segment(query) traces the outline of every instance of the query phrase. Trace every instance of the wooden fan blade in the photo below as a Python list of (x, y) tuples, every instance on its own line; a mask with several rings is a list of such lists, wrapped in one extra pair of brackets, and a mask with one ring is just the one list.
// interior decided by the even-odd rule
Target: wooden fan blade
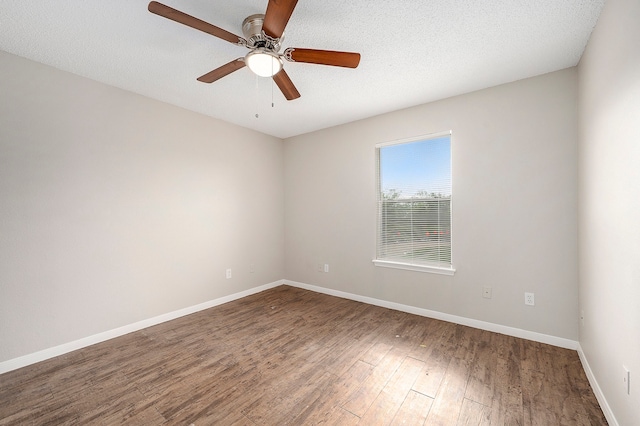
[(359, 64), (361, 55), (357, 53), (310, 49), (287, 48), (284, 53), (284, 58), (297, 62), (310, 63), (351, 68), (356, 68)]
[(238, 58), (208, 73), (201, 76), (196, 80), (206, 83), (211, 83), (227, 75), (244, 67), (245, 63), (243, 58)]
[(152, 13), (204, 32), (225, 40), (234, 44), (241, 44), (242, 38), (234, 34), (192, 16), (155, 1), (151, 1), (148, 6), (148, 10)]
[(269, 0), (263, 23), (263, 31), (269, 36), (273, 38), (279, 38), (281, 37), (293, 11), (296, 5), (298, 0)]
[(287, 100), (293, 100), (298, 98), (301, 96), (300, 94), (287, 74), (283, 68), (282, 70), (273, 76), (273, 79)]

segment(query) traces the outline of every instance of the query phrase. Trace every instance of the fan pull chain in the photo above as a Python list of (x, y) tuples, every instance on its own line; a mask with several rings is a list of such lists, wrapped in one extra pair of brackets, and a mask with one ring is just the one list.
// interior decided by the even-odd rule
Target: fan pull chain
[[(255, 88), (254, 95), (255, 103), (256, 107), (259, 107), (259, 79), (257, 75), (255, 77)], [(257, 120), (259, 117), (259, 113), (256, 112), (255, 117)]]
[(274, 81), (273, 76), (275, 75), (274, 72), (274, 63), (272, 60), (271, 64), (272, 68), (271, 87), (271, 107), (274, 108), (274, 96), (273, 94), (274, 90), (273, 85), (274, 87)]

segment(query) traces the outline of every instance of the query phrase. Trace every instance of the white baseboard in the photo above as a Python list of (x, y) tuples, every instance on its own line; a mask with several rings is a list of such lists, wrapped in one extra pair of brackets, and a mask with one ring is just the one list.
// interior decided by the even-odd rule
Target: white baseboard
[(284, 280), (284, 284), (317, 292), (387, 308), (422, 316), (432, 318), (489, 331), (539, 342), (577, 351), (578, 345), (577, 341), (525, 330), (493, 323), (468, 318), (425, 309), (401, 304), (326, 288), (287, 280)]
[(592, 371), (585, 354), (580, 344), (578, 343), (577, 351), (586, 375), (603, 412), (607, 421), (610, 426), (620, 426), (612, 411)]
[(114, 329), (103, 332), (74, 341), (9, 360), (0, 362), (0, 374), (43, 361), (58, 356), (98, 343), (133, 332), (155, 325), (178, 318), (219, 305), (251, 295), (284, 284), (281, 280), (244, 291), (171, 312)]
[(280, 280), (241, 292), (161, 315), (74, 341), (9, 360), (0, 362), (0, 374), (55, 357), (98, 343), (187, 315), (260, 292), (283, 284), (308, 290), (387, 308), (436, 319), (535, 341), (569, 349), (577, 350), (579, 346), (578, 342), (571, 340), (506, 326), (415, 307), (312, 285), (286, 280)]
[(20, 368), (133, 332), (226, 303), (279, 286), (283, 284), (325, 294), (409, 313), (517, 337), (548, 344), (577, 351), (587, 377), (606, 418), (610, 425), (615, 426), (619, 425), (590, 367), (586, 357), (580, 345), (577, 341), (487, 322), (401, 304), (303, 283), (287, 280), (281, 280), (175, 311), (164, 314), (57, 346), (6, 361), (0, 363), (0, 374)]

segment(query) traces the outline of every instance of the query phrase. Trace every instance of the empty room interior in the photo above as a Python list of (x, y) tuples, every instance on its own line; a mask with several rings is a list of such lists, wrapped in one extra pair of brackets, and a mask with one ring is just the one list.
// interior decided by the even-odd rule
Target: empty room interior
[[(381, 424), (640, 425), (640, 2), (636, 0), (559, 0), (499, 2), (277, 1), (143, 1), (93, 3), (74, 1), (0, 2), (0, 424)], [(410, 163), (421, 158), (424, 171), (446, 165), (437, 188), (399, 188), (391, 169), (413, 182), (424, 173), (408, 173)], [(271, 58), (267, 77), (259, 76), (250, 63), (257, 54)]]

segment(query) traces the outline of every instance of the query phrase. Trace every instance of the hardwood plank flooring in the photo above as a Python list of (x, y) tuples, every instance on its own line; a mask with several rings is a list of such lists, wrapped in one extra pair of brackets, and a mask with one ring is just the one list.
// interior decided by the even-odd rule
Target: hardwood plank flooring
[(0, 375), (0, 425), (304, 425), (606, 425), (606, 421), (590, 387), (576, 352), (538, 343), (285, 286), (279, 287), (10, 372)]

